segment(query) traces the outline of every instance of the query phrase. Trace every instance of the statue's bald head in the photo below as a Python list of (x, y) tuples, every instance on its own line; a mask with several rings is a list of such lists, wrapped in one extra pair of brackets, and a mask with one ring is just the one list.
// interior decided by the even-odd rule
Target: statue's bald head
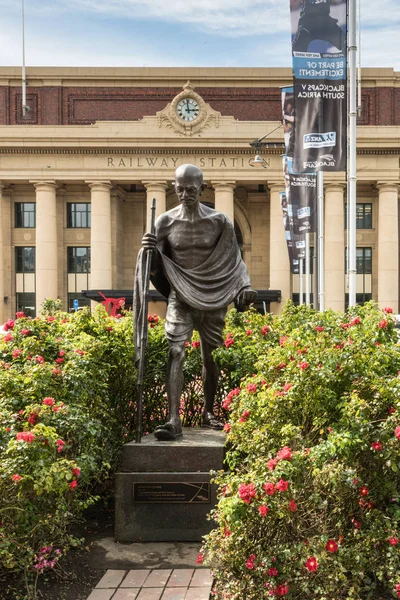
[(188, 164), (183, 164), (176, 169), (175, 176), (175, 181), (184, 179), (185, 180), (192, 180), (196, 182), (196, 185), (200, 185), (203, 184), (203, 173), (199, 168), (194, 165)]
[(179, 201), (185, 205), (192, 205), (198, 203), (201, 195), (203, 193), (205, 186), (203, 182), (203, 175), (201, 170), (196, 166), (189, 164), (184, 164), (177, 168), (175, 175), (175, 188)]

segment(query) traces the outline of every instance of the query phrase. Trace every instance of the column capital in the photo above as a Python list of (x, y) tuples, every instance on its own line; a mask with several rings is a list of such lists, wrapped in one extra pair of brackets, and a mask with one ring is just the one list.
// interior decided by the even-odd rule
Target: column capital
[(384, 191), (397, 191), (398, 193), (400, 186), (400, 181), (388, 182), (377, 181), (375, 184), (376, 190), (377, 188), (379, 192)]
[(270, 181), (266, 184), (271, 193), (277, 193), (284, 192), (285, 190), (285, 183), (282, 176), (282, 181)]
[(153, 181), (155, 180), (151, 181), (142, 181), (142, 183), (145, 187), (147, 192), (165, 192), (168, 187), (168, 182), (165, 180), (159, 180)]
[(110, 191), (113, 186), (113, 185), (110, 181), (106, 180), (86, 180), (85, 182), (89, 187), (92, 191)]
[(55, 191), (59, 185), (57, 181), (51, 180), (30, 180), (30, 183), (34, 185), (35, 189), (38, 191)]
[(236, 181), (212, 181), (210, 182), (215, 191), (233, 191), (236, 187), (237, 184)]
[(329, 182), (324, 185), (325, 193), (326, 191), (335, 192), (341, 192), (343, 193), (346, 188), (346, 183), (342, 182)]

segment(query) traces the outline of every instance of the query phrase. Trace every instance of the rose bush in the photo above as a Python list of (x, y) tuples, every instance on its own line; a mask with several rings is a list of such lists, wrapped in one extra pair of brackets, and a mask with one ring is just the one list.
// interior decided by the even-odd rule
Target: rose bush
[(229, 410), (227, 472), (218, 474), (219, 502), (213, 514), (218, 526), (207, 537), (204, 548), (204, 563), (216, 568), (215, 597), (222, 600), (259, 600), (263, 598), (284, 597), (302, 600), (373, 600), (400, 596), (400, 460), (400, 356), (397, 335), (389, 309), (382, 312), (372, 304), (350, 309), (346, 315), (329, 311), (321, 314), (307, 307), (296, 308), (288, 302), (281, 316), (272, 320), (250, 313), (235, 316), (236, 330), (228, 320), (228, 339), (235, 339), (216, 353), (220, 362), (238, 377), (243, 376), (239, 362), (244, 361), (248, 375), (232, 382), (241, 389), (227, 394), (225, 406)]

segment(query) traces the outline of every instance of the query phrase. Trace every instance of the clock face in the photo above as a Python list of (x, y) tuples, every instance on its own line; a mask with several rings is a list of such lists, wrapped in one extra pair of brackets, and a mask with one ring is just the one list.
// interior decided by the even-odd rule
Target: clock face
[(179, 117), (183, 120), (188, 122), (193, 121), (198, 117), (200, 109), (198, 102), (192, 98), (184, 98), (180, 100), (177, 106), (177, 113)]

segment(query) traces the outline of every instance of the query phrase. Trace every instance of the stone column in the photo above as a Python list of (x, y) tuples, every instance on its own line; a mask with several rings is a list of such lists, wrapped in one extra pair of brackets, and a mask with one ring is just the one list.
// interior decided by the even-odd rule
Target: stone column
[(4, 186), (2, 182), (0, 182), (0, 323), (3, 323), (4, 319), (4, 297), (5, 293), (4, 276), (4, 262), (3, 239), (3, 198), (2, 193)]
[(112, 289), (112, 246), (111, 223), (111, 192), (112, 184), (108, 181), (94, 181), (92, 182), (87, 182), (91, 190), (91, 262), (90, 285), (91, 289), (96, 291), (101, 290), (108, 290)]
[(399, 285), (399, 253), (398, 192), (399, 188), (398, 184), (392, 183), (382, 183), (378, 182), (377, 186), (379, 191), (378, 222), (378, 303), (381, 308), (388, 306), (392, 308), (396, 315), (399, 309), (398, 305)]
[(283, 182), (278, 184), (273, 183), (269, 184), (270, 194), (270, 259), (269, 270), (270, 274), (269, 289), (281, 291), (281, 303), (271, 302), (270, 311), (274, 314), (280, 314), (284, 303), (291, 297), (291, 282), (290, 265), (281, 207), (280, 193), (284, 188)]
[(57, 234), (56, 193), (57, 185), (55, 181), (36, 181), (34, 184), (36, 191), (36, 313), (39, 314), (43, 301), (46, 299), (56, 300), (58, 297), (58, 257)]
[(146, 203), (146, 231), (150, 231), (151, 219), (151, 209), (152, 199), (155, 198), (156, 200), (156, 218), (162, 213), (166, 212), (166, 192), (168, 185), (166, 181), (153, 181), (151, 182), (143, 182), (144, 187), (145, 186), (147, 194)]
[(344, 211), (344, 195), (345, 185), (341, 183), (328, 184), (325, 189), (325, 308), (343, 311), (345, 306), (345, 234)]
[(212, 182), (212, 185), (215, 191), (215, 210), (227, 215), (234, 226), (234, 190), (236, 186), (235, 182)]

